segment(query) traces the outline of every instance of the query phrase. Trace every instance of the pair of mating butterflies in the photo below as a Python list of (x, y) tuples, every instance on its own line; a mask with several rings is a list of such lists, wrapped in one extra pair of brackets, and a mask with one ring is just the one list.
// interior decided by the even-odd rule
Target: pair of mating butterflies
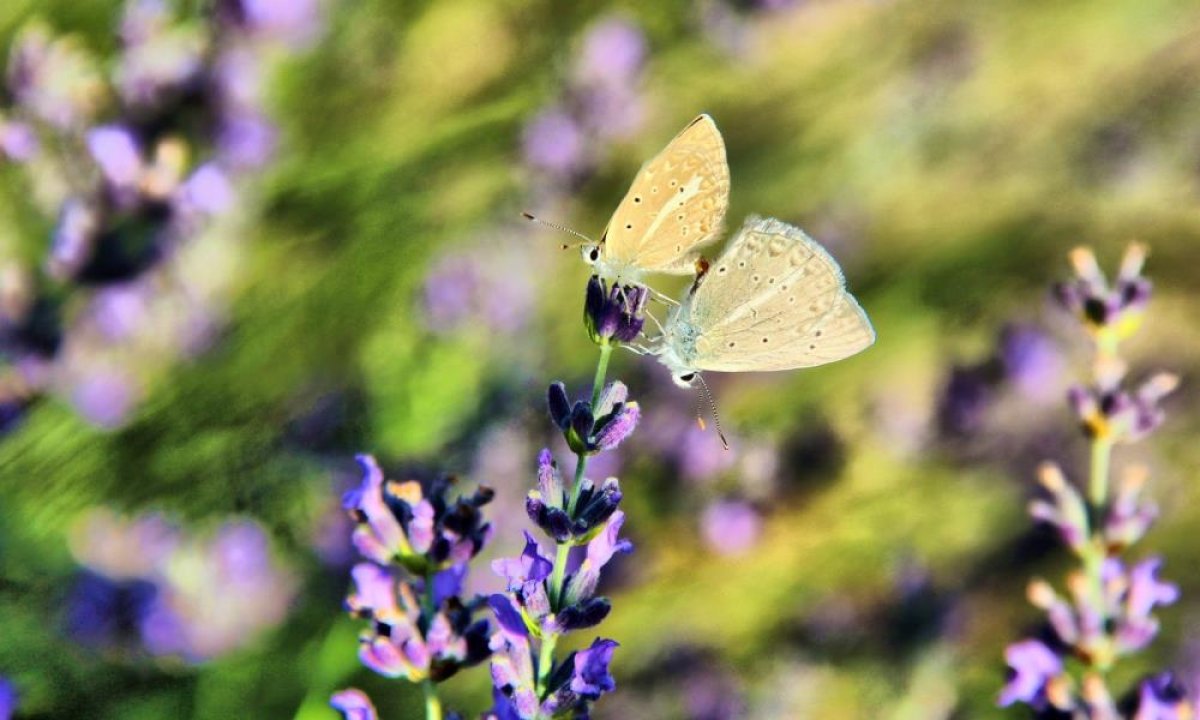
[(700, 371), (775, 371), (816, 366), (849, 357), (872, 345), (876, 335), (863, 309), (846, 289), (842, 271), (831, 255), (799, 229), (775, 219), (750, 216), (720, 257), (708, 264), (698, 250), (717, 238), (728, 205), (729, 173), (723, 139), (709, 115), (699, 115), (641, 170), (613, 215), (599, 243), (583, 246), (584, 257), (601, 276), (616, 282), (638, 282), (648, 273), (685, 274), (701, 271), (685, 298), (671, 311), (659, 342), (650, 349), (671, 372), (676, 384), (691, 386)]

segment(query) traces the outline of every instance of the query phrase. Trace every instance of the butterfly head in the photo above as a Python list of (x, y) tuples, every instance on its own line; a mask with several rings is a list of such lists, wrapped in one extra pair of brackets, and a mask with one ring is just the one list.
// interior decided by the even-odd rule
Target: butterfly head
[(580, 247), (583, 260), (589, 265), (595, 266), (600, 260), (601, 254), (600, 245), (596, 243), (583, 243)]
[(697, 381), (698, 375), (695, 371), (688, 370), (679, 372), (672, 373), (672, 379), (677, 386), (684, 388), (690, 388), (695, 387)]

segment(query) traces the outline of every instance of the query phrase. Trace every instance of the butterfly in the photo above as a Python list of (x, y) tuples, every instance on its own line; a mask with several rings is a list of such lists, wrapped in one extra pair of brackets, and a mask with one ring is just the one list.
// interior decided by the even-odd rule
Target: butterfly
[(847, 358), (872, 345), (876, 336), (871, 323), (855, 298), (847, 291), (841, 268), (829, 253), (799, 229), (776, 219), (751, 216), (721, 255), (700, 274), (680, 304), (670, 312), (659, 342), (651, 350), (670, 371), (676, 384), (689, 388), (703, 370), (732, 372), (784, 370), (816, 366)]
[(583, 257), (602, 278), (629, 283), (639, 283), (645, 273), (686, 274), (694, 273), (700, 256), (699, 249), (720, 235), (729, 197), (729, 172), (723, 139), (711, 117), (703, 113), (681, 131), (659, 154), (641, 168), (628, 191), (611, 218), (599, 242), (582, 245)]

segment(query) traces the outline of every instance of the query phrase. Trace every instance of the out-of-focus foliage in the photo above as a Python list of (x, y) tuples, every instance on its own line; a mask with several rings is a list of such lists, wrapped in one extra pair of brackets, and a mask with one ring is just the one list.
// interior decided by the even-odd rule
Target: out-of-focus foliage
[[(734, 449), (727, 454), (694, 424), (695, 397), (672, 386), (664, 369), (630, 354), (615, 356), (610, 374), (627, 382), (645, 412), (636, 439), (621, 448), (621, 482), (635, 554), (614, 561), (613, 610), (603, 632), (621, 642), (613, 667), (619, 690), (596, 707), (605, 718), (729, 717), (855, 718), (1013, 717), (993, 707), (1004, 678), (1002, 648), (1038, 620), (1023, 598), (1028, 576), (1061, 570), (1068, 558), (1023, 512), (1042, 458), (1077, 467), (1085, 450), (1062, 396), (1085, 341), (1045, 303), (1047, 285), (1067, 273), (1066, 251), (1086, 241), (1111, 263), (1129, 238), (1146, 242), (1156, 295), (1132, 352), (1133, 376), (1160, 367), (1183, 375), (1162, 433), (1135, 453), (1151, 466), (1164, 517), (1145, 541), (1182, 587), (1155, 647), (1117, 671), (1112, 687), (1129, 687), (1145, 671), (1171, 666), (1200, 681), (1197, 639), (1200, 494), (1189, 473), (1200, 461), (1191, 379), (1200, 363), (1195, 272), (1200, 255), (1200, 7), (1184, 0), (1031, 3), (937, 0), (574, 4), (509, 0), (329, 3), (319, 44), (286, 60), (268, 87), (281, 134), (278, 159), (256, 190), (255, 222), (236, 241), (231, 318), (213, 348), (158, 380), (124, 428), (99, 431), (54, 397), (40, 402), (0, 444), (0, 672), (18, 685), (22, 711), (43, 718), (330, 718), (329, 692), (353, 683), (370, 693), (384, 718), (417, 717), (419, 690), (371, 675), (355, 659), (357, 627), (340, 610), (349, 574), (337, 499), (354, 477), (353, 452), (375, 452), (389, 468), (450, 471), (495, 488), (496, 555), (519, 549), (523, 498), (547, 432), (542, 398), (550, 380), (588, 381), (595, 356), (580, 319), (587, 270), (555, 234), (520, 221), (524, 208), (597, 236), (638, 166), (699, 111), (712, 114), (726, 137), (732, 180), (731, 227), (752, 211), (797, 223), (834, 252), (878, 330), (879, 342), (860, 357), (802, 373), (709, 378)], [(256, 520), (297, 580), (287, 619), (246, 646), (200, 665), (77, 641), (67, 615), (80, 570), (68, 540), (94, 506), (168, 513), (205, 538), (231, 518)], [(645, 33), (645, 59), (632, 79), (641, 115), (633, 129), (611, 138), (584, 137), (593, 154), (581, 170), (553, 177), (525, 162), (534, 120), (548, 108), (571, 107), (570, 87), (588, 31), (614, 17)], [(34, 16), (108, 54), (119, 3), (13, 0), (0, 4), (0, 47)], [(0, 235), (26, 259), (43, 257), (50, 228), (29, 209), (18, 171), (0, 166)], [(464, 672), (444, 685), (446, 704), (478, 714), (488, 703), (487, 672)], [(449, 316), (434, 311), (453, 282), (471, 299)], [(475, 590), (495, 591), (502, 582), (479, 570)]]

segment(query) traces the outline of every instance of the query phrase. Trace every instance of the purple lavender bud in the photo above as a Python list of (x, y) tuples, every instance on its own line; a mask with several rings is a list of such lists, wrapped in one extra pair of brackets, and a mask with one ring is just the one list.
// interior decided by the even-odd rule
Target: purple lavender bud
[(467, 563), (460, 563), (437, 573), (432, 577), (433, 589), (433, 607), (441, 607), (445, 601), (450, 598), (461, 594), (468, 568)]
[(622, 292), (622, 310), (618, 319), (618, 326), (612, 338), (619, 342), (631, 342), (637, 339), (641, 333), (645, 323), (645, 309), (649, 295), (648, 289), (643, 286), (626, 286)]
[(619, 538), (619, 533), (625, 517), (623, 512), (617, 511), (612, 514), (607, 523), (588, 543), (585, 558), (568, 583), (565, 597), (567, 604), (574, 604), (592, 595), (596, 589), (602, 569), (616, 553), (627, 553), (633, 551), (633, 545), (628, 540)]
[(559, 508), (563, 506), (565, 499), (561, 476), (550, 450), (545, 448), (539, 452), (538, 461), (538, 477), (539, 489), (543, 499), (549, 506)]
[(429, 655), (423, 643), (408, 627), (404, 633), (397, 633), (394, 627), (390, 636), (364, 634), (360, 639), (359, 658), (363, 665), (381, 675), (392, 678), (404, 678), (414, 682), (424, 678), (428, 669)]
[(1158, 580), (1156, 575), (1162, 564), (1161, 558), (1151, 557), (1140, 562), (1130, 571), (1128, 596), (1126, 602), (1126, 615), (1131, 618), (1147, 618), (1154, 607), (1158, 605), (1170, 605), (1179, 599), (1179, 590), (1176, 585)]
[(342, 713), (343, 720), (377, 720), (377, 712), (367, 695), (360, 690), (353, 688), (349, 688), (335, 693), (330, 697), (330, 706)]
[(494, 614), (498, 624), (503, 631), (515, 636), (524, 637), (528, 636), (528, 629), (520, 613), (508, 596), (501, 594), (493, 594), (488, 598), (488, 603)]
[(628, 398), (628, 389), (626, 385), (619, 381), (613, 381), (606, 384), (600, 395), (598, 404), (595, 410), (595, 414), (600, 417), (608, 415), (612, 413), (618, 404), (622, 404), (626, 402)]
[(1030, 639), (1010, 645), (1005, 652), (1005, 660), (1014, 673), (999, 695), (998, 704), (1002, 707), (1007, 707), (1016, 702), (1021, 702), (1036, 706), (1044, 701), (1048, 683), (1063, 672), (1062, 660), (1041, 641)]
[(578, 537), (585, 537), (590, 534), (592, 530), (605, 522), (616, 511), (623, 496), (619, 487), (619, 481), (613, 476), (604, 481), (598, 491), (593, 489), (594, 487), (590, 480), (585, 479), (584, 490), (580, 494), (576, 512), (576, 521), (571, 531)]
[(595, 597), (584, 600), (579, 603), (565, 607), (555, 616), (555, 624), (559, 632), (566, 632), (593, 627), (599, 624), (607, 617), (611, 610), (611, 603), (607, 598)]
[(614, 449), (633, 432), (640, 418), (640, 409), (637, 402), (630, 402), (617, 405), (612, 414), (600, 421), (593, 442), (599, 450), (605, 451)]
[(614, 342), (631, 342), (638, 337), (645, 323), (645, 306), (648, 299), (648, 290), (642, 286), (633, 285), (608, 287), (606, 282), (594, 274), (589, 281), (586, 294), (584, 313), (585, 325), (592, 340), (599, 345)]
[[(557, 427), (562, 430), (566, 430), (570, 423), (571, 409), (571, 404), (567, 394), (565, 384), (561, 382), (555, 382), (549, 386), (548, 395), (548, 406), (551, 418)], [(543, 464), (539, 456), (539, 467)], [(548, 454), (548, 450), (542, 451)]]
[(1066, 544), (1074, 550), (1081, 551), (1088, 542), (1089, 523), (1087, 507), (1078, 491), (1066, 479), (1059, 468), (1051, 463), (1045, 463), (1039, 469), (1039, 482), (1050, 492), (1054, 499), (1053, 504), (1040, 500), (1036, 500), (1030, 503), (1029, 511), (1033, 517), (1055, 526)]
[(553, 563), (547, 558), (541, 555), (537, 542), (529, 532), (525, 531), (526, 544), (521, 556), (514, 558), (503, 558), (492, 561), (493, 572), (507, 580), (507, 590), (512, 591), (524, 590), (531, 583), (538, 583), (550, 576), (553, 569)]
[(585, 401), (577, 401), (572, 408), (565, 437), (571, 450), (578, 454), (587, 454), (594, 450), (591, 441), (592, 433), (595, 423), (590, 404)]
[(364, 473), (361, 486), (346, 493), (343, 499), (343, 506), (352, 512), (361, 524), (355, 531), (353, 538), (354, 544), (365, 557), (381, 564), (387, 564), (401, 556), (412, 555), (413, 551), (401, 525), (384, 500), (383, 489), (384, 480), (382, 471), (371, 455), (358, 455), (356, 459)]
[(355, 584), (355, 591), (345, 599), (346, 609), (353, 615), (386, 623), (392, 622), (403, 615), (396, 601), (396, 579), (385, 569), (373, 563), (359, 563), (352, 570), (351, 574)]
[(572, 524), (570, 518), (565, 511), (559, 508), (547, 506), (538, 492), (532, 490), (526, 498), (526, 511), (531, 521), (545, 532), (557, 543), (565, 542), (572, 536)]
[(612, 640), (597, 638), (590, 647), (577, 653), (574, 658), (575, 671), (570, 684), (570, 689), (582, 697), (594, 700), (604, 693), (615, 690), (615, 681), (609, 672), (612, 656), (619, 643)]
[(1145, 679), (1139, 684), (1136, 712), (1132, 717), (1136, 720), (1191, 720), (1195, 715), (1186, 690), (1170, 672), (1164, 672)]

